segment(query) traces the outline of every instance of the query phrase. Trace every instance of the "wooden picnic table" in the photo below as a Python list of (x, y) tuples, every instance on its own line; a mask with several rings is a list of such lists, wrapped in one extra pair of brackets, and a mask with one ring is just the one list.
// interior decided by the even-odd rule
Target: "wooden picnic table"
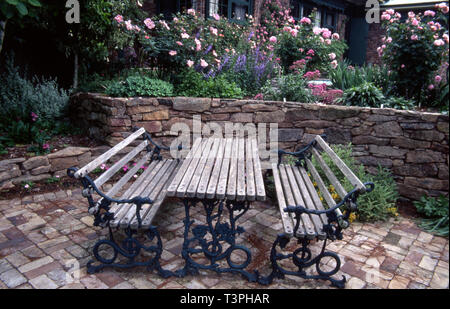
[(167, 190), (167, 195), (173, 197), (224, 200), (235, 201), (246, 201), (265, 200), (266, 196), (262, 174), (256, 138), (216, 138), (213, 137), (209, 138), (198, 138), (194, 141), (193, 146), (184, 161)]

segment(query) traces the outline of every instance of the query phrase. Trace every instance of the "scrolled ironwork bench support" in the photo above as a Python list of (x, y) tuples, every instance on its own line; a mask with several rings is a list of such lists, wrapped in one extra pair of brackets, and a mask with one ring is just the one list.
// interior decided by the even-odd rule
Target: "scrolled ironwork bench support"
[[(183, 201), (185, 209), (184, 230), (184, 239), (182, 252), (182, 256), (185, 261), (185, 266), (175, 272), (176, 276), (183, 277), (190, 274), (193, 275), (197, 274), (200, 269), (210, 270), (220, 273), (236, 273), (240, 274), (250, 282), (258, 282), (260, 277), (258, 271), (252, 272), (244, 270), (250, 263), (252, 258), (250, 250), (246, 247), (236, 243), (236, 236), (245, 232), (244, 228), (236, 224), (237, 220), (246, 213), (251, 203), (247, 201), (213, 200), (197, 199), (195, 198), (191, 199), (185, 198)], [(194, 220), (191, 219), (190, 210), (200, 204), (203, 206), (206, 214), (206, 224), (202, 225), (198, 224), (194, 227)], [(240, 264), (233, 262), (231, 258), (232, 253), (237, 250), (243, 251), (246, 256), (245, 261)], [(207, 265), (198, 263), (191, 257), (195, 254), (202, 254), (210, 262)], [(225, 215), (224, 208), (227, 208), (229, 222), (221, 221)], [(225, 260), (228, 266), (220, 267), (219, 262)]]
[[(117, 268), (129, 268), (137, 266), (144, 266), (149, 270), (156, 270), (160, 276), (167, 278), (172, 275), (172, 272), (165, 270), (161, 267), (160, 260), (163, 250), (163, 244), (158, 230), (155, 226), (151, 225), (147, 228), (142, 230), (142, 225), (141, 210), (143, 205), (147, 204), (152, 205), (155, 201), (147, 197), (137, 196), (131, 198), (115, 199), (102, 192), (98, 187), (95, 182), (88, 174), (94, 167), (99, 165), (101, 161), (94, 161), (84, 167), (80, 173), (77, 167), (68, 168), (67, 173), (69, 177), (76, 178), (80, 180), (83, 186), (82, 195), (88, 199), (88, 212), (94, 216), (94, 226), (99, 226), (108, 228), (109, 238), (98, 240), (93, 248), (93, 253), (96, 260), (90, 260), (87, 264), (87, 271), (92, 274), (106, 268), (112, 267)], [(131, 224), (124, 229), (125, 237), (120, 243), (114, 238), (113, 229), (110, 224), (114, 217), (114, 213), (110, 211), (113, 203), (118, 205), (121, 204), (131, 204), (136, 206), (136, 211), (135, 215), (137, 223), (137, 228), (131, 228)], [(137, 128), (133, 128), (133, 136), (128, 139), (127, 144), (128, 144), (142, 134), (146, 145), (143, 151), (147, 151), (149, 163), (162, 160), (161, 154), (161, 150), (169, 150), (168, 147), (156, 144), (145, 130)], [(126, 145), (121, 146), (117, 145), (102, 156), (106, 160), (115, 154)], [(153, 254), (145, 261), (138, 261), (137, 259), (143, 251)], [(97, 194), (102, 198), (94, 202), (93, 193)], [(140, 240), (137, 235), (140, 230), (145, 241)], [(119, 263), (118, 261), (120, 256), (124, 257), (126, 261)], [(106, 251), (109, 251), (110, 256), (106, 256)]]
[[(349, 226), (349, 216), (358, 210), (357, 200), (360, 194), (371, 192), (374, 188), (374, 183), (362, 183), (329, 146), (324, 140), (325, 136), (318, 136), (300, 150), (293, 152), (279, 150), (278, 154), (279, 162), (272, 165), (280, 210), (285, 228), (285, 232), (278, 235), (272, 246), (270, 257), (273, 272), (260, 280), (269, 283), (276, 278), (284, 278), (286, 274), (296, 276), (306, 279), (318, 279), (330, 281), (333, 286), (340, 288), (345, 288), (346, 278), (338, 279), (332, 277), (340, 271), (341, 261), (337, 253), (326, 251), (327, 240), (341, 240), (343, 236), (342, 231)], [(348, 194), (344, 188), (320, 154), (320, 148), (328, 155), (331, 160), (354, 187)], [(317, 164), (338, 193), (341, 200), (337, 203), (328, 191), (327, 186), (312, 161), (313, 155), (317, 161)], [(323, 240), (321, 251), (314, 257), (309, 247), (312, 240)], [(297, 159), (294, 165), (280, 164), (284, 155), (290, 155)], [(332, 269), (325, 271), (321, 265), (323, 258), (330, 258), (334, 260), (334, 266), (326, 265)], [(299, 246), (291, 252), (286, 253), (290, 239), (296, 239)], [(293, 265), (293, 269), (287, 269), (279, 262), (289, 259)], [(315, 265), (317, 275), (309, 274), (304, 270)], [(324, 208), (320, 199), (318, 189), (322, 194), (328, 205), (328, 208)], [(314, 184), (310, 179), (311, 176), (318, 183)], [(339, 209), (343, 207), (346, 209), (344, 213)]]

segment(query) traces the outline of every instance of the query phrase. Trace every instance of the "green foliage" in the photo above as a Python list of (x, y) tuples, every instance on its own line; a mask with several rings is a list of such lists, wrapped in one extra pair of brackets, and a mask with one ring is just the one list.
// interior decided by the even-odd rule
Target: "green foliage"
[(0, 123), (7, 123), (14, 119), (21, 119), (29, 117), (31, 112), (37, 114), (39, 118), (51, 121), (63, 115), (67, 107), (69, 97), (66, 91), (58, 87), (56, 80), (46, 80), (35, 76), (31, 80), (27, 79), (20, 74), (18, 68), (13, 66), (13, 62), (9, 60), (6, 66), (6, 72), (0, 76), (0, 83), (2, 86), (0, 89)]
[(226, 75), (220, 75), (214, 78), (205, 79), (201, 73), (196, 72), (193, 70), (185, 70), (180, 76), (180, 83), (177, 87), (177, 94), (181, 96), (203, 97), (222, 98), (243, 98), (243, 91), (237, 85), (235, 82), (230, 82), (226, 77)]
[[(395, 181), (388, 169), (379, 166), (376, 174), (372, 175), (365, 172), (364, 166), (358, 164), (352, 155), (352, 144), (347, 145), (335, 145), (331, 146), (334, 151), (342, 160), (355, 174), (363, 183), (368, 182), (373, 182), (375, 186), (373, 191), (369, 193), (360, 195), (358, 199), (358, 209), (357, 216), (360, 221), (369, 221), (386, 220), (390, 217), (398, 215), (395, 204), (398, 197), (398, 193)], [(349, 182), (327, 154), (322, 154), (323, 159), (340, 181), (347, 192), (353, 189), (353, 185)], [(314, 157), (313, 162), (320, 174), (322, 179), (327, 179), (324, 173), (320, 168)]]
[(309, 89), (307, 89), (306, 81), (301, 74), (288, 74), (282, 76), (276, 80), (268, 81), (264, 87), (262, 88), (262, 92), (265, 100), (273, 100), (282, 101), (285, 99), (288, 101), (302, 102), (304, 103), (313, 102), (314, 98)]
[(165, 81), (157, 79), (153, 79), (147, 76), (140, 75), (128, 76), (124, 81), (111, 82), (107, 88), (106, 91), (107, 94), (114, 97), (132, 97), (137, 96), (156, 97), (173, 96), (173, 85)]
[(374, 83), (366, 82), (360, 85), (352, 87), (345, 90), (342, 97), (335, 100), (337, 103), (341, 103), (350, 106), (376, 107), (380, 107), (384, 102), (385, 98), (381, 90), (374, 85)]
[(413, 100), (409, 100), (405, 98), (401, 97), (395, 97), (393, 96), (388, 98), (385, 102), (384, 107), (393, 108), (403, 110), (411, 110), (415, 108), (415, 103)]
[(36, 17), (37, 12), (37, 8), (39, 8), (42, 6), (40, 0), (5, 0), (0, 2), (0, 20), (5, 20), (13, 18), (16, 16), (21, 17), (28, 16), (32, 17)]
[[(386, 12), (382, 14), (383, 26), (386, 30), (386, 36), (384, 40), (384, 44), (378, 48), (378, 53), (382, 56), (383, 62), (387, 64), (392, 71), (396, 75), (395, 82), (395, 90), (396, 94), (410, 99), (413, 98), (419, 101), (424, 100), (423, 93), (432, 81), (434, 72), (438, 70), (441, 65), (443, 60), (448, 59), (448, 29), (442, 25), (448, 25), (448, 5), (446, 13), (442, 8), (436, 11), (434, 16), (427, 16), (421, 13), (417, 14), (409, 12), (406, 21), (401, 19), (397, 13), (391, 12)], [(443, 35), (447, 34), (447, 40)]]
[(441, 195), (441, 196), (437, 198), (433, 197), (422, 196), (420, 200), (413, 202), (418, 212), (426, 216), (427, 218), (422, 219), (419, 226), (429, 232), (441, 236), (448, 236), (449, 232), (449, 198)]

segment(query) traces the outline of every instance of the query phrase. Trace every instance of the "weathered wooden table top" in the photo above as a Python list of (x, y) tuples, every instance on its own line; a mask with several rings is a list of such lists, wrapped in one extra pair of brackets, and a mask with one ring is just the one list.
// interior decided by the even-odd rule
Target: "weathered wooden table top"
[(226, 199), (231, 200), (244, 201), (265, 200), (266, 196), (262, 174), (256, 138), (196, 138), (190, 151), (168, 188), (168, 196), (173, 196), (185, 198), (215, 199), (220, 200)]

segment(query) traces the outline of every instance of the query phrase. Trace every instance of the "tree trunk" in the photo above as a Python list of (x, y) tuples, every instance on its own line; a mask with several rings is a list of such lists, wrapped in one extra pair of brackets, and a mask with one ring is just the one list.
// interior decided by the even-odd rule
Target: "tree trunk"
[(3, 20), (5, 21), (0, 21), (0, 53), (1, 53), (3, 45), (3, 41), (4, 41), (6, 26), (7, 20)]
[(73, 82), (73, 89), (75, 90), (78, 86), (78, 71), (79, 67), (78, 60), (78, 54), (76, 51), (74, 54), (74, 65)]

